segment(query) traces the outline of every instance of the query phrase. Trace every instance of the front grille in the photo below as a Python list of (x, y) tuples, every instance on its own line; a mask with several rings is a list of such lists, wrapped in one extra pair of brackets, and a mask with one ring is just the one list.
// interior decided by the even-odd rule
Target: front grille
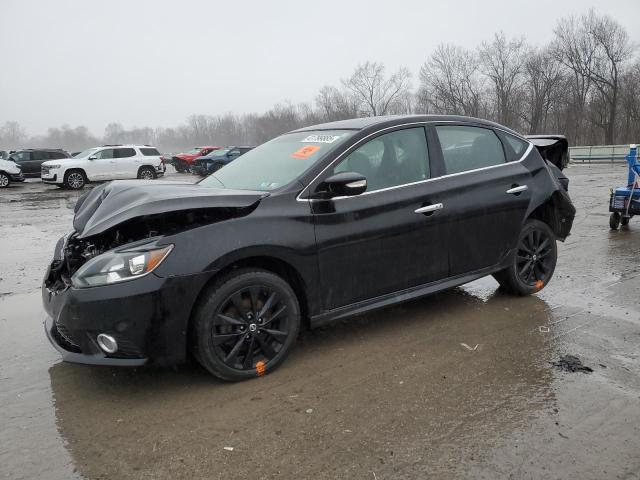
[(627, 202), (629, 197), (621, 196), (614, 196), (612, 200), (612, 207), (615, 209), (625, 209), (627, 205)]
[(66, 328), (58, 323), (54, 323), (52, 330), (52, 335), (60, 346), (66, 350), (77, 353), (81, 353), (81, 349), (73, 340), (70, 334)]

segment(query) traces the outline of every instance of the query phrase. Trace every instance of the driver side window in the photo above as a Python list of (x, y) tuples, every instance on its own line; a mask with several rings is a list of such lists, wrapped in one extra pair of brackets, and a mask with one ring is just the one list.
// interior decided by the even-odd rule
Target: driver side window
[(429, 162), (425, 131), (423, 127), (418, 127), (396, 131), (376, 137), (353, 151), (333, 169), (333, 173), (348, 172), (355, 172), (367, 177), (367, 192), (406, 184), (424, 180), (429, 178)]

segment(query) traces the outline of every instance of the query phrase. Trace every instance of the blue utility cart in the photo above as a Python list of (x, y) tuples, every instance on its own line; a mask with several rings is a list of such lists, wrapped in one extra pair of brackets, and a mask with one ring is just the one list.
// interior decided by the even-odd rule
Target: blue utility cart
[(618, 188), (611, 191), (609, 207), (609, 211), (612, 212), (610, 218), (610, 229), (617, 230), (620, 225), (626, 226), (634, 215), (640, 214), (640, 164), (636, 145), (631, 145), (629, 153), (625, 158), (629, 165), (627, 186)]

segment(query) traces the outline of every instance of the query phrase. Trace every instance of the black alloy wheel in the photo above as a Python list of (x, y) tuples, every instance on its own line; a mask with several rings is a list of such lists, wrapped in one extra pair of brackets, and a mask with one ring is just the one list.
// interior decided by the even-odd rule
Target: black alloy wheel
[(551, 279), (555, 270), (557, 258), (556, 236), (547, 224), (538, 220), (527, 220), (519, 236), (516, 251), (509, 266), (493, 275), (505, 291), (519, 295), (528, 295), (540, 291)]
[(521, 238), (518, 247), (516, 258), (516, 266), (520, 280), (525, 284), (534, 287), (541, 281), (545, 282), (552, 272), (555, 266), (555, 260), (552, 256), (553, 251), (551, 243), (555, 243), (555, 239), (551, 237), (542, 229), (532, 229), (528, 231), (527, 235)]
[(202, 365), (215, 375), (226, 380), (241, 380), (265, 374), (277, 367), (284, 359), (295, 341), (300, 327), (300, 314), (297, 299), (291, 287), (281, 278), (270, 272), (259, 270), (238, 270), (215, 284), (210, 296), (200, 307), (196, 316), (194, 353)]

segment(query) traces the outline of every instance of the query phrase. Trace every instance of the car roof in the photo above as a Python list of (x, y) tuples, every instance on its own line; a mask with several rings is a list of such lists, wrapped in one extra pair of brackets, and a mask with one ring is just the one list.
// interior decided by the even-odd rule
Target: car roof
[(289, 132), (290, 133), (318, 130), (362, 130), (369, 127), (376, 126), (392, 126), (409, 122), (436, 122), (440, 121), (453, 122), (463, 122), (476, 124), (499, 128), (517, 135), (522, 136), (508, 128), (494, 122), (473, 117), (454, 115), (389, 115), (385, 116), (365, 117), (337, 121), (309, 126)]
[(151, 145), (129, 144), (106, 144), (108, 145), (104, 145), (96, 147), (89, 147), (92, 148), (115, 148), (115, 147), (119, 148), (123, 147), (128, 148), (132, 147), (141, 148), (157, 148)]

